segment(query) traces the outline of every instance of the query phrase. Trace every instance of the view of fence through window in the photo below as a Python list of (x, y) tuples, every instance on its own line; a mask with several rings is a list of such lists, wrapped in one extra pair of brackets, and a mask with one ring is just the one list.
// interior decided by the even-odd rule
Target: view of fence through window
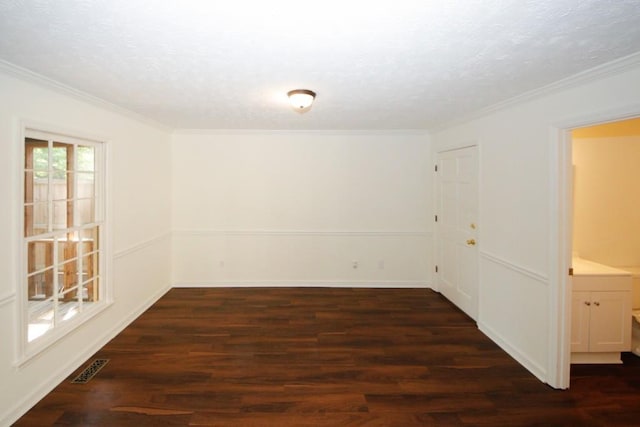
[(96, 192), (99, 175), (96, 166), (96, 146), (90, 143), (62, 142), (52, 138), (45, 139), (39, 134), (35, 137), (25, 137), (24, 182), (24, 231), (27, 259), (26, 281), (28, 305), (28, 320), (27, 343), (32, 341), (73, 318), (99, 299), (99, 270), (101, 219), (96, 213)]

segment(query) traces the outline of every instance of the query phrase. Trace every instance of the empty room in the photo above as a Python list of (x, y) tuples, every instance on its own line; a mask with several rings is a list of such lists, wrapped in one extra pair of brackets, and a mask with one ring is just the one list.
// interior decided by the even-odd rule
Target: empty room
[(637, 162), (640, 108), (640, 4), (639, 0), (292, 1), (13, 0), (0, 0), (0, 280), (0, 426), (95, 425), (347, 426), (476, 425), (636, 425), (640, 423), (640, 249)]

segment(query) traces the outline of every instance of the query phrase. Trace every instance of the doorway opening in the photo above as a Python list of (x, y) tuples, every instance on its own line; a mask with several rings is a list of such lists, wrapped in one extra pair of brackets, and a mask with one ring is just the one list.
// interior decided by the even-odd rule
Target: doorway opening
[[(561, 127), (558, 163), (559, 200), (558, 205), (560, 215), (556, 232), (560, 240), (557, 248), (558, 261), (559, 292), (556, 296), (560, 314), (558, 321), (559, 346), (556, 359), (558, 370), (555, 384), (560, 388), (568, 388), (571, 363), (620, 363), (620, 352), (628, 352), (631, 348), (631, 308), (640, 309), (640, 301), (633, 301), (632, 275), (636, 269), (640, 274), (640, 193), (637, 189), (640, 183), (640, 119), (635, 112), (635, 117), (630, 113)], [(598, 289), (596, 278), (586, 276), (592, 273), (612, 285), (608, 288)], [(640, 298), (639, 287), (635, 298)]]

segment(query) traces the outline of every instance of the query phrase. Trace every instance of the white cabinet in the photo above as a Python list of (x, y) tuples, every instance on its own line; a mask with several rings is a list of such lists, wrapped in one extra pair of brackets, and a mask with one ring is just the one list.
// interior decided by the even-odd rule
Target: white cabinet
[(573, 280), (571, 332), (571, 363), (621, 363), (620, 352), (631, 350), (631, 276), (622, 274), (598, 275), (587, 275), (575, 274)]
[(595, 352), (628, 351), (630, 347), (630, 332), (631, 320), (625, 314), (628, 310), (630, 296), (628, 292), (620, 291), (609, 292), (605, 291), (592, 292), (574, 291), (572, 309), (572, 331), (571, 352)]

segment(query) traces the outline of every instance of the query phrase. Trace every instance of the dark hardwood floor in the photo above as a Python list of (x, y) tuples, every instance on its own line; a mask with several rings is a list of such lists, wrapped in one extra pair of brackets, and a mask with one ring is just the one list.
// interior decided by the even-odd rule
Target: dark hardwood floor
[(62, 383), (17, 422), (19, 426), (71, 425), (76, 426), (406, 426), (423, 425), (516, 426), (520, 425), (561, 426), (640, 425), (640, 358), (625, 353), (625, 365), (584, 365), (572, 367), (572, 388), (565, 392), (546, 387), (482, 334), (471, 320), (436, 292), (414, 289), (240, 288), (232, 289), (173, 289), (93, 357), (111, 359), (88, 384), (74, 384), (70, 382), (84, 366)]

